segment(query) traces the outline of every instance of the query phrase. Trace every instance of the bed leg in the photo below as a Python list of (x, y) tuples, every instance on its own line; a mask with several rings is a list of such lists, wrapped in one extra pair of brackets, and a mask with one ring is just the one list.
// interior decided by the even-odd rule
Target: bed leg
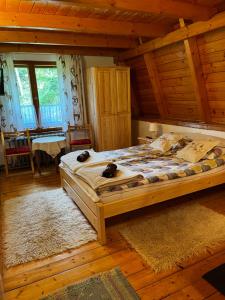
[(61, 187), (65, 190), (63, 182), (63, 177), (61, 169), (59, 170), (60, 174), (60, 179)]
[(106, 239), (105, 222), (103, 206), (100, 203), (98, 206), (98, 218), (97, 231), (98, 239), (99, 243), (103, 245), (106, 244)]

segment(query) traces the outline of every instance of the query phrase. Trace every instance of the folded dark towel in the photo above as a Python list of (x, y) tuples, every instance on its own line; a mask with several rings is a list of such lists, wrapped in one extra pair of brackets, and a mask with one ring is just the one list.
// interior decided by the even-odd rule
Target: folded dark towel
[(77, 156), (77, 161), (81, 162), (85, 162), (90, 156), (89, 152), (87, 151), (82, 152), (80, 155)]
[(115, 177), (117, 170), (117, 165), (112, 163), (110, 163), (110, 165), (109, 163), (104, 171), (103, 170), (102, 177), (108, 178), (112, 178)]

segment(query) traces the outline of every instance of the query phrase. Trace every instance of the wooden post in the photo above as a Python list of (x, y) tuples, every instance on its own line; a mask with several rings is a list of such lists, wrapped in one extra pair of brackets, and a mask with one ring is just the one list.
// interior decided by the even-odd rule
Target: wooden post
[(98, 210), (97, 213), (97, 222), (98, 220), (97, 229), (98, 240), (102, 245), (106, 244), (106, 236), (105, 225), (104, 210), (104, 206), (100, 203), (98, 203), (97, 206)]
[[(187, 58), (191, 74), (192, 81), (194, 89), (196, 100), (198, 104), (200, 115), (201, 120), (205, 122), (210, 122), (210, 111), (208, 101), (208, 97), (205, 83), (203, 75), (202, 67), (201, 63), (200, 58), (196, 37), (192, 37), (192, 38), (184, 40), (184, 45)], [(181, 28), (186, 26), (183, 19), (179, 19), (180, 24)]]

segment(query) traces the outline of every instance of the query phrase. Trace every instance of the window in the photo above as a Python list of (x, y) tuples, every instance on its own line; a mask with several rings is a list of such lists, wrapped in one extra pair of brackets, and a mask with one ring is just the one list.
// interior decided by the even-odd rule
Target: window
[(15, 68), (16, 74), (17, 83), (19, 95), (20, 104), (21, 112), (23, 120), (25, 127), (29, 128), (33, 128), (37, 127), (37, 123), (36, 116), (33, 104), (31, 89), (29, 75), (29, 69), (26, 67), (17, 67), (19, 68)]
[(23, 118), (24, 126), (29, 128), (44, 127), (53, 127), (62, 126), (62, 109), (61, 107), (57, 71), (56, 64), (51, 62), (27, 62), (15, 61), (14, 63), (17, 82), (19, 92), (19, 96), (22, 118)]

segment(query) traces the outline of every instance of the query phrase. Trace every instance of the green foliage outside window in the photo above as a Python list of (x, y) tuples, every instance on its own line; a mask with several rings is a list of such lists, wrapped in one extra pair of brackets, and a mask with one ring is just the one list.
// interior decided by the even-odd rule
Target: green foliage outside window
[(44, 68), (40, 68), (36, 67), (35, 70), (37, 82), (39, 101), (40, 105), (44, 105), (57, 104), (59, 103), (59, 95), (58, 78), (57, 69), (55, 68), (50, 68), (46, 67)]
[[(35, 71), (38, 91), (39, 103), (41, 105), (53, 105), (59, 103), (59, 93), (58, 78), (57, 69), (54, 67), (35, 67)], [(29, 105), (33, 103), (32, 98), (31, 89), (30, 85), (29, 72), (27, 67), (15, 67), (17, 83), (19, 92), (20, 101), (21, 105)]]
[(32, 104), (32, 100), (30, 84), (28, 69), (27, 67), (16, 67), (15, 69), (19, 96), (20, 101), (21, 105), (30, 105)]

